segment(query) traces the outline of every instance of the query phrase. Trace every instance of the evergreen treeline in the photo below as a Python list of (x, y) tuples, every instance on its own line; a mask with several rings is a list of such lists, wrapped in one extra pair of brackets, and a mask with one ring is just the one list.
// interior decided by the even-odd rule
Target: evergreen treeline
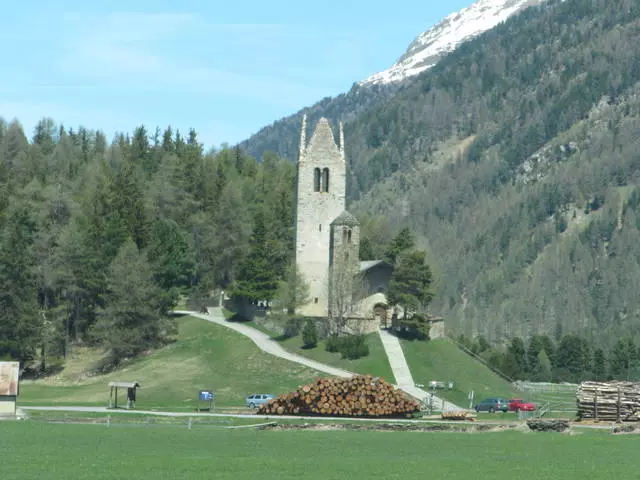
[(457, 339), (458, 343), (476, 355), (480, 356), (491, 366), (511, 378), (518, 380), (529, 380), (539, 382), (579, 382), (587, 380), (603, 381), (612, 380), (635, 380), (640, 374), (640, 346), (627, 337), (617, 340), (610, 349), (604, 349), (575, 334), (566, 334), (557, 342), (547, 335), (533, 335), (526, 341), (519, 337), (514, 337), (503, 350), (491, 346), (483, 335), (471, 340), (462, 334)]
[[(151, 133), (141, 126), (130, 135), (120, 134), (110, 143), (100, 131), (67, 129), (47, 118), (39, 122), (30, 140), (17, 120), (9, 123), (0, 119), (0, 358), (18, 359), (28, 365), (35, 359), (44, 370), (47, 358), (66, 355), (78, 343), (103, 346), (110, 353), (104, 367), (111, 368), (123, 360), (167, 342), (175, 328), (167, 313), (186, 290), (206, 296), (212, 289), (232, 289), (252, 273), (247, 260), (257, 249), (267, 253), (271, 289), (283, 276), (293, 250), (292, 218), (295, 167), (271, 154), (265, 154), (261, 164), (234, 147), (205, 153), (193, 129), (185, 137), (169, 128)], [(244, 288), (262, 288), (252, 283)]]

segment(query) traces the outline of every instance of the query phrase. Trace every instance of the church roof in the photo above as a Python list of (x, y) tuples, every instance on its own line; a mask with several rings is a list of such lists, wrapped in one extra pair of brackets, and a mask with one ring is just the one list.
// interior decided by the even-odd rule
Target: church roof
[(359, 222), (352, 214), (345, 210), (340, 214), (340, 215), (331, 222), (331, 225), (352, 226), (350, 227), (360, 226)]
[(330, 151), (339, 151), (339, 149), (335, 142), (334, 134), (328, 120), (322, 116), (319, 120), (315, 128), (308, 146), (308, 150), (311, 151), (317, 149), (321, 150), (326, 149)]
[(393, 267), (391, 264), (383, 260), (372, 260), (368, 261), (361, 261), (360, 264), (360, 272), (362, 273), (367, 271), (374, 267), (378, 266), (382, 266)]

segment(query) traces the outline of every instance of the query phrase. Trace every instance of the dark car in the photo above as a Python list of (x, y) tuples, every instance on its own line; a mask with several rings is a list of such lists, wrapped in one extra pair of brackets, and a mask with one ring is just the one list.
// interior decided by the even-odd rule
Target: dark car
[(488, 398), (476, 404), (474, 408), (476, 412), (485, 411), (491, 413), (498, 411), (507, 412), (508, 410), (508, 402), (503, 398), (498, 397), (496, 398)]

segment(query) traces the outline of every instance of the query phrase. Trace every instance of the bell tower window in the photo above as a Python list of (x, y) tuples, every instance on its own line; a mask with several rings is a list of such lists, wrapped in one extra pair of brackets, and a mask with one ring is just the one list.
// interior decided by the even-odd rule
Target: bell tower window
[(328, 168), (324, 168), (322, 172), (322, 191), (325, 192), (329, 192), (329, 170)]
[(314, 171), (314, 192), (320, 192), (321, 190), (321, 172), (319, 168), (315, 168)]

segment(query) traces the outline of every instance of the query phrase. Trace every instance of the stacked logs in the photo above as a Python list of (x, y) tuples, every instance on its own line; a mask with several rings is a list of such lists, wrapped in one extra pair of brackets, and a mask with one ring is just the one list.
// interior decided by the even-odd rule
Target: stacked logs
[(380, 378), (360, 375), (348, 379), (334, 378), (319, 379), (315, 382), (301, 387), (294, 392), (282, 395), (261, 406), (258, 410), (258, 414), (297, 415), (350, 416), (365, 417), (393, 417), (402, 416), (411, 417), (413, 413), (419, 412), (420, 408), (418, 403), (408, 397), (393, 385)]
[(441, 413), (441, 418), (447, 420), (471, 421), (476, 421), (476, 416), (473, 412), (469, 411), (447, 411)]
[(583, 419), (590, 419), (608, 421), (640, 421), (640, 383), (614, 381), (605, 383), (597, 382), (583, 382), (577, 390), (577, 400), (578, 418)]

